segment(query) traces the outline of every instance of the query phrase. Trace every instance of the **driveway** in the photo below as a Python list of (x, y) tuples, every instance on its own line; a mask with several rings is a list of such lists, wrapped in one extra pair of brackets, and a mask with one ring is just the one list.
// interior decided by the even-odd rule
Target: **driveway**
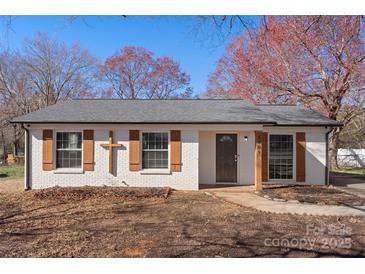
[(335, 173), (331, 172), (330, 175), (330, 183), (338, 188), (353, 194), (363, 197), (365, 197), (365, 176), (348, 174), (346, 173)]

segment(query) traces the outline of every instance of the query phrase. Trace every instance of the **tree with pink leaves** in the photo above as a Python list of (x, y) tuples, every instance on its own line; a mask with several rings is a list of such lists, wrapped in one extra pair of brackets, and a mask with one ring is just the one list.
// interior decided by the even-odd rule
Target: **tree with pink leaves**
[(101, 75), (106, 78), (107, 86), (107, 96), (116, 96), (123, 99), (137, 99), (141, 98), (152, 99), (181, 98), (190, 97), (192, 92), (189, 86), (190, 78), (186, 73), (182, 72), (180, 65), (169, 57), (163, 57), (155, 58), (153, 53), (142, 47), (124, 47), (121, 51), (110, 57), (99, 68)]
[[(302, 104), (320, 112), (330, 118), (344, 123), (345, 125), (355, 117), (364, 112), (365, 92), (365, 69), (364, 24), (362, 16), (270, 16), (264, 18), (261, 22), (249, 35), (245, 33), (234, 39), (226, 48), (225, 54), (218, 62), (216, 69), (209, 79), (208, 90), (208, 96), (231, 97), (243, 98), (256, 103), (291, 103)], [(338, 144), (338, 140), (341, 129), (335, 129), (331, 135), (332, 162), (336, 164), (336, 155)]]

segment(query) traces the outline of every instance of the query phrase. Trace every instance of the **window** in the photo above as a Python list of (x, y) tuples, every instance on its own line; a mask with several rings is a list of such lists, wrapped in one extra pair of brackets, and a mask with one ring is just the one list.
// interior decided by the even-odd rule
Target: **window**
[(56, 168), (81, 168), (82, 156), (82, 132), (57, 132), (57, 136), (56, 157)]
[(168, 168), (168, 132), (146, 132), (142, 134), (142, 169), (164, 169)]
[(233, 139), (228, 135), (224, 135), (218, 140), (222, 143), (232, 143), (233, 141)]
[(270, 135), (269, 156), (269, 179), (293, 179), (293, 135)]

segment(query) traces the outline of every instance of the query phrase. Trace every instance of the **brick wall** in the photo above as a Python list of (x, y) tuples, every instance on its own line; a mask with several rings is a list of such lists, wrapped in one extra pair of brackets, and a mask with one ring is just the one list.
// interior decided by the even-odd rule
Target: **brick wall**
[[(137, 186), (135, 187), (169, 186), (175, 189), (190, 189), (194, 190), (198, 189), (198, 151), (199, 135), (198, 130), (181, 130), (182, 146), (182, 171), (169, 174), (141, 174), (141, 172), (129, 172), (129, 131), (125, 128), (118, 128), (114, 129), (114, 142), (123, 144), (124, 148), (120, 149), (114, 149), (114, 155), (113, 164), (114, 170), (112, 175), (108, 173), (108, 150), (101, 147), (100, 143), (107, 143), (109, 131), (113, 129), (94, 129), (95, 168), (94, 171), (87, 171), (83, 173), (76, 174), (72, 173), (68, 174), (57, 174), (56, 171), (42, 171), (42, 129), (33, 128), (29, 130), (31, 135), (30, 176), (30, 182), (31, 188), (36, 189), (57, 186), (101, 186), (105, 185), (110, 186)], [(84, 128), (74, 128), (71, 130), (78, 130), (82, 131)]]

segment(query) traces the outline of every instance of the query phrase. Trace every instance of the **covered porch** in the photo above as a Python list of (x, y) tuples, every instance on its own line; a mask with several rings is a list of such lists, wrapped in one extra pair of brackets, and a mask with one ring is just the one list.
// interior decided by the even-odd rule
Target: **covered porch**
[(239, 125), (234, 127), (227, 127), (226, 129), (204, 130), (199, 130), (199, 189), (234, 191), (252, 191), (253, 189), (262, 190), (262, 140), (263, 136), (262, 132), (263, 126), (249, 126)]

